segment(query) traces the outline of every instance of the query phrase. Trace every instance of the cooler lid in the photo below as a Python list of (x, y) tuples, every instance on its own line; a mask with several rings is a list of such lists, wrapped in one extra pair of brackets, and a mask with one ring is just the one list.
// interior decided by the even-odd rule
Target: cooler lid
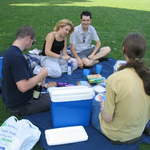
[(64, 102), (71, 101), (86, 100), (93, 99), (93, 98), (95, 94), (93, 89), (89, 87), (85, 86), (70, 86), (66, 87), (56, 87), (48, 88), (48, 91), (50, 95), (52, 103), (53, 102)]
[(88, 136), (83, 126), (70, 126), (72, 127), (67, 127), (52, 129), (45, 130), (45, 134), (46, 140), (48, 145), (57, 145), (66, 144), (78, 142), (84, 141), (88, 140)]

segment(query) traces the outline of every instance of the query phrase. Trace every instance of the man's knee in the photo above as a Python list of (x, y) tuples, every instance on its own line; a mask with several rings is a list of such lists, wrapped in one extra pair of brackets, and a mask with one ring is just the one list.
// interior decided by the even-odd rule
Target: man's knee
[(107, 54), (111, 52), (111, 48), (108, 46), (104, 46), (106, 47), (103, 47), (99, 50), (102, 52), (107, 53)]
[(88, 58), (84, 58), (82, 59), (84, 66), (88, 67), (92, 66), (92, 60), (89, 60)]

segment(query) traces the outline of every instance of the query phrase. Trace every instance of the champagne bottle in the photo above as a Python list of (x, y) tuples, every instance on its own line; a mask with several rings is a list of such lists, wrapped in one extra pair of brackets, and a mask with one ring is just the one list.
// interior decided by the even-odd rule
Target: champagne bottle
[(37, 100), (40, 96), (41, 90), (42, 92), (42, 88), (41, 84), (39, 84), (35, 86), (33, 93), (33, 98)]

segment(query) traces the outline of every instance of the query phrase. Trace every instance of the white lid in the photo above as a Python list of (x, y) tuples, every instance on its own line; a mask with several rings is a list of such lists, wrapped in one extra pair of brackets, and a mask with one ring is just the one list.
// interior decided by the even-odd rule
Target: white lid
[(78, 142), (84, 141), (88, 140), (88, 136), (84, 128), (82, 127), (84, 126), (74, 126), (70, 127), (58, 128), (45, 130), (45, 134), (46, 140), (48, 145), (57, 145), (66, 144)]
[(50, 95), (52, 103), (53, 102), (63, 102), (70, 101), (85, 100), (91, 99), (93, 98), (95, 94), (93, 89), (89, 87), (85, 86), (70, 86), (66, 87), (58, 87), (48, 88), (48, 91)]

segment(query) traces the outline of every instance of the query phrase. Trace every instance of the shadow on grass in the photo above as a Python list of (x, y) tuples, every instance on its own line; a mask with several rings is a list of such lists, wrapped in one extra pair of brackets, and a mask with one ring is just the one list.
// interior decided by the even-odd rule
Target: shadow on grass
[[(1, 13), (0, 20), (1, 20), (0, 25), (1, 26), (0, 31), (0, 51), (2, 51), (10, 45), (15, 36), (15, 32), (20, 26), (25, 25), (29, 25), (33, 26), (36, 30), (37, 34), (37, 43), (34, 47), (42, 48), (43, 43), (45, 36), (48, 32), (52, 31), (55, 24), (58, 20), (65, 18), (71, 19), (76, 26), (80, 23), (80, 12), (84, 10), (88, 10), (92, 12), (93, 16), (93, 25), (95, 26), (100, 37), (103, 45), (108, 45), (112, 47), (112, 51), (111, 56), (118, 58), (123, 57), (120, 51), (121, 47), (121, 43), (123, 38), (127, 33), (132, 32), (139, 32), (145, 35), (146, 39), (150, 39), (150, 13), (146, 11), (133, 10), (116, 8), (106, 7), (86, 7), (64, 6), (53, 6), (59, 4), (64, 4), (73, 3), (75, 0), (64, 0), (66, 1), (58, 0), (45, 0), (42, 3), (41, 0), (32, 0), (32, 2), (29, 0), (24, 1), (28, 4), (41, 4), (48, 3), (47, 7), (39, 6), (35, 7), (31, 5), (28, 7), (22, 5), (22, 7), (6, 5), (0, 10), (0, 15)], [(24, 0), (17, 0), (14, 2), (9, 1), (9, 3), (14, 4), (23, 4)], [(89, 0), (85, 0), (81, 2), (86, 2)], [(80, 0), (76, 0), (76, 2), (80, 2)], [(149, 43), (148, 46), (149, 48)]]

